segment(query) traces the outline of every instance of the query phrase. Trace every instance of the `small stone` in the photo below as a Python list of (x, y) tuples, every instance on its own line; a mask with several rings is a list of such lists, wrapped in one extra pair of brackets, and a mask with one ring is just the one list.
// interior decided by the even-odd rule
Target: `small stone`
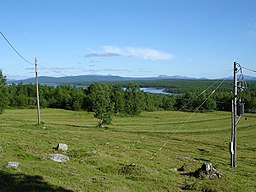
[(183, 156), (184, 159), (189, 160), (191, 158), (188, 156)]
[(168, 170), (175, 172), (179, 171), (178, 170), (177, 168), (171, 168)]
[(50, 154), (44, 157), (45, 158), (50, 159), (56, 162), (67, 162), (69, 159), (69, 157), (62, 154)]
[(68, 149), (68, 145), (63, 143), (59, 143), (57, 146), (57, 150), (67, 151)]
[(138, 165), (134, 163), (131, 163), (130, 166), (132, 166), (137, 167)]
[(8, 162), (5, 167), (8, 168), (18, 168), (19, 164), (18, 162)]
[(94, 149), (89, 149), (88, 152), (94, 154), (96, 154), (98, 152)]

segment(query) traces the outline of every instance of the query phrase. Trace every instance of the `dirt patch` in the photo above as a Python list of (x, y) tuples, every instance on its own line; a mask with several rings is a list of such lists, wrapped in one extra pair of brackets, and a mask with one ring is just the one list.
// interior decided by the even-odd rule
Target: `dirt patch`
[(132, 164), (125, 165), (121, 165), (119, 170), (118, 173), (121, 174), (127, 175), (136, 174), (145, 173), (147, 172), (145, 168), (134, 163), (130, 163)]

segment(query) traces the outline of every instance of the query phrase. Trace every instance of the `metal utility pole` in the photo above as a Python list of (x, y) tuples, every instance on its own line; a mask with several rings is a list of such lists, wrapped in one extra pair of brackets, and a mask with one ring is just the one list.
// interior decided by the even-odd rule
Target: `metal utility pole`
[[(237, 128), (236, 127), (241, 117), (244, 113), (244, 104), (241, 99), (238, 99), (238, 91), (243, 91), (246, 89), (246, 85), (244, 81), (245, 80), (239, 81), (238, 80), (237, 73), (240, 71), (242, 74), (242, 68), (239, 63), (235, 62), (234, 63), (234, 70), (233, 89), (232, 109), (232, 126), (231, 133), (230, 152), (230, 161), (231, 167), (236, 167), (236, 162), (237, 158), (236, 149), (237, 145), (236, 140), (236, 132)], [(238, 69), (239, 66), (239, 71)]]
[(234, 74), (233, 85), (234, 83), (233, 92), (232, 109), (232, 126), (231, 135), (230, 150), (230, 154), (231, 154), (230, 158), (231, 162), (230, 161), (231, 167), (236, 167), (236, 127), (237, 109), (237, 64), (238, 63), (234, 62)]
[(39, 125), (41, 121), (40, 120), (40, 104), (39, 95), (38, 80), (38, 69), (37, 60), (35, 57), (35, 68), (36, 82), (36, 90), (37, 104), (37, 111), (38, 121), (38, 125)]

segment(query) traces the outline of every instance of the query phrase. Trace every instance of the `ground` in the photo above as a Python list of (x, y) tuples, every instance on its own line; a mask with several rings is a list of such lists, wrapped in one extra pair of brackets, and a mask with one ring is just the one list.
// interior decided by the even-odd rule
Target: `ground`
[[(185, 190), (196, 191), (252, 191), (256, 190), (255, 161), (256, 114), (245, 114), (238, 125), (237, 136), (237, 168), (230, 168), (229, 144), (231, 135), (231, 114), (227, 112), (191, 113), (168, 111), (144, 112), (136, 117), (115, 117), (110, 125), (104, 128), (97, 128), (98, 121), (94, 118), (92, 113), (82, 111), (78, 112), (55, 109), (42, 109), (41, 114), (42, 123), (38, 127), (36, 109), (25, 109), (21, 110), (7, 110), (0, 118), (0, 145), (3, 150), (0, 154), (0, 191), (138, 191), (181, 191)], [(187, 174), (199, 169), (204, 162), (211, 162), (223, 175), (221, 179), (210, 180), (204, 177), (196, 178)], [(69, 148), (65, 154), (71, 159), (65, 163), (59, 163), (43, 158), (46, 154), (63, 153), (54, 149), (58, 143), (66, 143)], [(20, 162), (19, 167), (14, 169), (8, 169), (4, 167), (9, 161)], [(183, 167), (179, 172), (173, 170)]]

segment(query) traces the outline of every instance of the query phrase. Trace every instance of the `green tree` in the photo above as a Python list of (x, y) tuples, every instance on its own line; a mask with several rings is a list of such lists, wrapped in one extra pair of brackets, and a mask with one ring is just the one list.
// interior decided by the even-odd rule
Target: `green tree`
[(232, 93), (230, 92), (219, 92), (214, 95), (214, 97), (216, 104), (216, 108), (217, 110), (226, 111), (231, 111), (232, 103), (231, 105), (232, 97)]
[(151, 93), (145, 93), (143, 94), (144, 96), (144, 109), (147, 111), (155, 111), (157, 108), (155, 100), (157, 98)]
[(193, 92), (188, 92), (184, 95), (180, 96), (176, 99), (175, 107), (177, 110), (188, 111), (193, 111), (193, 104), (194, 98), (195, 96), (191, 93)]
[(71, 98), (70, 94), (71, 90), (70, 92), (71, 86), (69, 85), (58, 85), (55, 89), (54, 94), (54, 98), (52, 98), (52, 102), (55, 104), (51, 107), (54, 107), (64, 109), (71, 109), (70, 105), (71, 101), (70, 103)]
[(140, 114), (143, 108), (143, 93), (138, 85), (139, 84), (134, 83), (130, 82), (132, 83), (129, 83), (127, 88), (125, 92), (126, 106), (126, 113), (127, 113), (131, 115), (136, 115)]
[(124, 112), (125, 108), (124, 91), (122, 87), (117, 85), (118, 86), (113, 86), (112, 89), (112, 94), (111, 99), (114, 104), (114, 113), (118, 115), (119, 114)]
[(174, 108), (174, 107), (176, 100), (175, 96), (166, 95), (162, 95), (162, 103), (161, 108), (165, 110), (173, 110)]
[[(15, 90), (12, 86), (12, 89), (10, 91), (12, 95), (12, 96), (11, 100), (10, 98), (11, 104), (13, 107), (22, 108), (28, 108), (29, 98), (27, 92), (27, 88), (21, 81), (17, 86), (16, 84), (16, 88)], [(16, 90), (16, 93), (13, 91)]]
[(108, 85), (96, 83), (92, 83), (88, 88), (88, 97), (91, 104), (92, 110), (94, 112), (94, 116), (99, 120), (99, 127), (104, 127), (104, 124), (110, 124), (112, 120), (113, 112), (113, 104), (111, 101), (111, 90)]
[(8, 103), (8, 91), (7, 87), (6, 78), (7, 77), (3, 76), (1, 69), (0, 72), (0, 114), (2, 114), (3, 113), (5, 108), (7, 107)]
[(84, 98), (85, 96), (82, 89), (76, 88), (74, 86), (70, 94), (71, 98), (70, 103), (71, 109), (77, 111), (77, 110), (81, 110), (83, 105)]

